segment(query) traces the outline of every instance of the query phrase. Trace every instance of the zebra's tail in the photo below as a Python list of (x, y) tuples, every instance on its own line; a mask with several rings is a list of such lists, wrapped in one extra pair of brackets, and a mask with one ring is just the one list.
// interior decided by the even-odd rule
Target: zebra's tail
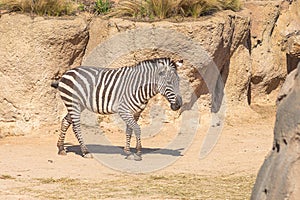
[(59, 81), (54, 81), (51, 83), (51, 87), (55, 88), (56, 90), (58, 87)]

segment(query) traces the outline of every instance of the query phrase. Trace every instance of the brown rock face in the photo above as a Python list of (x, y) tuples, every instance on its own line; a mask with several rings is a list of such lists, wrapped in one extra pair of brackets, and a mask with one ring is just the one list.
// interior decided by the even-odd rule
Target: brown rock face
[(63, 112), (63, 108), (57, 109), (58, 105), (55, 100), (56, 92), (50, 88), (50, 84), (55, 74), (63, 72), (70, 66), (75, 66), (80, 64), (87, 43), (88, 35), (85, 21), (79, 18), (66, 20), (54, 19), (44, 19), (39, 17), (34, 19), (24, 15), (3, 15), (0, 19), (0, 58), (1, 62), (0, 75), (0, 84), (2, 88), (0, 92), (0, 137), (7, 135), (23, 134), (27, 134), (58, 122), (59, 113)]
[[(182, 94), (186, 111), (196, 103), (202, 109), (208, 110), (211, 105), (211, 98), (218, 99), (221, 92), (213, 97), (206, 95), (215, 88), (209, 84), (215, 81), (215, 77), (211, 76), (211, 66), (217, 67), (225, 85), (226, 102), (229, 109), (233, 109), (237, 105), (246, 107), (250, 104), (274, 104), (280, 87), (287, 74), (292, 71), (300, 60), (299, 55), (300, 42), (299, 41), (300, 29), (299, 0), (291, 3), (278, 1), (247, 1), (242, 12), (235, 13), (230, 11), (221, 12), (214, 15), (196, 20), (177, 23), (167, 21), (148, 23), (112, 18), (107, 20), (96, 17), (91, 20), (90, 26), (80, 17), (64, 19), (46, 19), (39, 17), (33, 19), (28, 16), (14, 14), (10, 15), (6, 14), (0, 17), (0, 58), (2, 62), (0, 70), (0, 83), (4, 86), (0, 93), (0, 136), (29, 133), (33, 131), (38, 131), (47, 125), (57, 124), (61, 115), (65, 111), (59, 99), (56, 91), (49, 87), (54, 77), (70, 68), (81, 64), (82, 58), (88, 64), (104, 67), (118, 67), (126, 65), (133, 65), (142, 60), (158, 57), (168, 57), (185, 60), (184, 66), (178, 72), (185, 82), (182, 87)], [(140, 42), (135, 37), (122, 39), (109, 46), (98, 46), (117, 35), (135, 30), (140, 30), (146, 28), (153, 30), (162, 29), (171, 30), (171, 35), (161, 34), (139, 35)], [(106, 63), (107, 58), (116, 56), (120, 49), (127, 49), (131, 45), (140, 45), (141, 49), (121, 54), (111, 63)], [(145, 43), (150, 41), (154, 44), (158, 38), (161, 43), (154, 48), (142, 48)], [(170, 36), (175, 32), (184, 35), (185, 41), (180, 38), (175, 40)], [(168, 51), (158, 48), (167, 44), (178, 51)], [(97, 48), (95, 59), (86, 61), (89, 55), (94, 53)], [(195, 44), (201, 47), (198, 52), (192, 48)], [(154, 102), (163, 102), (159, 96)], [(167, 115), (175, 117), (174, 112)], [(124, 43), (125, 39), (130, 45)]]
[(252, 73), (250, 89), (251, 99), (251, 103), (260, 104), (273, 103), (276, 99), (278, 91), (286, 76), (289, 72), (296, 68), (299, 58), (294, 57), (296, 56), (291, 52), (291, 48), (297, 48), (294, 44), (298, 43), (294, 37), (294, 35), (299, 35), (300, 5), (299, 1), (293, 1), (291, 4), (286, 1), (250, 1), (245, 3), (245, 7), (250, 11), (251, 23), (251, 43)]
[(274, 144), (272, 150), (262, 166), (260, 170), (253, 190), (251, 200), (275, 199), (299, 199), (300, 193), (300, 174), (299, 170), (300, 164), (300, 126), (299, 128), (300, 120), (300, 75), (299, 77), (300, 69), (300, 63), (297, 69), (290, 73), (282, 89), (278, 98), (278, 106), (274, 131)]
[[(195, 21), (187, 21), (180, 23), (176, 23), (165, 21), (151, 23), (137, 22), (120, 19), (115, 19), (105, 20), (98, 18), (92, 20), (90, 28), (90, 37), (83, 63), (84, 65), (117, 67), (129, 65), (133, 65), (140, 61), (151, 58), (160, 57), (170, 57), (173, 59), (184, 59), (184, 66), (178, 70), (181, 78), (181, 92), (184, 104), (181, 111), (190, 110), (196, 103), (200, 114), (202, 110), (208, 111), (212, 105), (212, 112), (218, 112), (222, 98), (224, 88), (219, 87), (215, 88), (216, 75), (221, 75), (223, 84), (226, 84), (226, 100), (227, 105), (248, 105), (247, 101), (248, 89), (251, 74), (249, 37), (250, 19), (230, 11), (219, 13), (219, 14)], [(152, 99), (149, 103), (142, 115), (140, 122), (142, 124), (151, 123), (148, 121), (151, 105), (158, 105), (164, 108), (166, 112), (166, 121), (174, 123), (179, 115), (170, 111), (168, 103), (159, 95)], [(212, 97), (206, 94), (214, 92)], [(215, 103), (211, 104), (211, 98)], [(111, 61), (114, 61), (111, 66)]]
[[(56, 73), (61, 74), (67, 69), (81, 64), (81, 60), (86, 50), (85, 58), (99, 45), (116, 35), (131, 30), (145, 28), (161, 28), (182, 34), (187, 40), (175, 40), (167, 35), (156, 35), (155, 37), (162, 39), (177, 48), (179, 52), (167, 52), (161, 49), (157, 48), (131, 52), (125, 55), (121, 55), (112, 66), (132, 65), (142, 60), (157, 57), (171, 57), (178, 60), (184, 55), (189, 58), (179, 73), (186, 80), (190, 83), (189, 87), (183, 86), (183, 91), (185, 103), (194, 104), (195, 100), (191, 101), (192, 92), (198, 97), (209, 92), (202, 78), (207, 75), (206, 82), (213, 81), (208, 70), (210, 65), (216, 66), (226, 83), (226, 89), (230, 95), (228, 96), (229, 102), (234, 102), (246, 105), (247, 93), (250, 75), (249, 30), (249, 18), (240, 16), (234, 12), (226, 11), (215, 16), (200, 20), (181, 23), (164, 22), (146, 23), (117, 19), (103, 20), (99, 18), (94, 18), (88, 31), (86, 22), (79, 17), (72, 19), (44, 19), (40, 17), (33, 19), (27, 16), (13, 15), (3, 15), (0, 20), (1, 39), (0, 57), (3, 62), (0, 72), (1, 76), (0, 82), (6, 88), (0, 91), (1, 125), (1, 136), (12, 134), (26, 134), (33, 131), (39, 131), (44, 126), (59, 122), (58, 119), (65, 110), (57, 98), (56, 91), (49, 86)], [(114, 50), (111, 45), (104, 48), (98, 48), (100, 53), (94, 63), (83, 63), (104, 67), (112, 63), (98, 63), (99, 58), (108, 58)], [(202, 48), (197, 53), (189, 47), (196, 43)], [(121, 39), (115, 48), (126, 48), (127, 44), (123, 44)], [(149, 37), (145, 36), (138, 44), (149, 41)], [(209, 105), (211, 100), (208, 99), (199, 105)], [(202, 64), (197, 66), (194, 61), (200, 58)], [(129, 44), (138, 43), (133, 37)], [(199, 75), (199, 67), (204, 69)], [(168, 115), (175, 116), (173, 112)]]
[[(208, 93), (208, 91), (201, 77), (206, 76), (206, 72), (199, 72), (199, 67), (207, 68), (213, 62), (220, 72), (226, 85), (226, 90), (229, 95), (227, 97), (229, 101), (246, 105), (247, 99), (248, 86), (250, 81), (251, 71), (249, 37), (250, 19), (247, 17), (243, 17), (233, 12), (227, 11), (217, 14), (216, 16), (190, 22), (190, 21), (179, 23), (165, 22), (167, 21), (150, 23), (136, 22), (126, 20), (118, 19), (103, 20), (99, 18), (94, 19), (91, 23), (90, 30), (90, 38), (85, 57), (86, 59), (92, 52), (94, 59), (90, 59), (84, 64), (89, 65), (105, 66), (111, 63), (105, 63), (104, 59), (98, 61), (101, 56), (109, 56), (113, 59), (114, 55), (125, 49), (129, 49), (128, 44), (132, 45), (134, 44), (142, 48), (142, 44), (136, 44), (137, 40), (150, 43), (155, 43), (158, 47), (149, 51), (145, 44), (145, 49), (136, 51), (129, 54), (120, 56), (112, 67), (118, 67), (126, 65), (133, 65), (139, 61), (155, 57), (168, 56), (172, 58), (179, 59), (185, 56), (189, 58), (185, 60), (184, 67), (178, 71), (184, 78), (191, 82), (197, 96)], [(122, 40), (112, 43), (112, 46), (97, 46), (100, 44), (118, 34), (127, 32), (138, 29), (152, 29), (154, 35), (147, 33), (142, 33), (135, 37), (125, 38), (126, 42)], [(168, 36), (164, 32), (154, 31), (160, 28), (176, 32), (189, 39), (185, 41), (181, 38)], [(191, 40), (203, 49), (197, 53), (190, 44)], [(169, 52), (165, 51), (160, 46), (171, 46), (178, 51)], [(203, 59), (199, 66), (192, 62), (200, 58)], [(188, 88), (183, 88), (184, 92)], [(113, 49), (118, 48), (119, 50)]]

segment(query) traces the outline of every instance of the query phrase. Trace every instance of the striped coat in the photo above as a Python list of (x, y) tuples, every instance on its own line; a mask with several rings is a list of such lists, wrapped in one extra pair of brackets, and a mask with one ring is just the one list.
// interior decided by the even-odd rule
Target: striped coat
[(62, 121), (61, 133), (57, 145), (59, 149), (59, 154), (66, 154), (63, 145), (66, 131), (71, 124), (73, 125), (73, 130), (80, 144), (82, 153), (85, 157), (89, 157), (90, 155), (83, 141), (80, 128), (80, 114), (82, 110), (87, 109), (93, 112), (101, 114), (107, 114), (118, 113), (125, 122), (127, 126), (126, 131), (126, 142), (124, 150), (128, 154), (130, 154), (130, 141), (133, 130), (137, 139), (137, 155), (141, 154), (140, 126), (137, 123), (139, 116), (145, 107), (149, 99), (159, 93), (166, 97), (170, 104), (172, 110), (177, 110), (181, 107), (182, 103), (181, 97), (179, 93), (179, 78), (177, 74), (177, 66), (181, 65), (183, 61), (175, 62), (167, 58), (160, 58), (140, 62), (135, 67), (124, 67), (115, 69), (88, 67), (79, 67), (69, 70), (63, 74), (59, 82), (55, 82), (51, 85), (59, 90), (62, 99), (67, 108), (68, 113)]

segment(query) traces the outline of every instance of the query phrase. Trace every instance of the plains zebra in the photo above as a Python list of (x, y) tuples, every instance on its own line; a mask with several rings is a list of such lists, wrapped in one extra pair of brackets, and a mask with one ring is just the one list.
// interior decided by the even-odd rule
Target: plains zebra
[(74, 132), (78, 140), (84, 157), (91, 157), (81, 135), (80, 122), (80, 113), (85, 109), (101, 114), (107, 114), (118, 113), (121, 118), (126, 122), (126, 143), (123, 151), (130, 156), (130, 141), (133, 130), (134, 131), (137, 143), (136, 144), (137, 155), (141, 156), (141, 140), (140, 135), (141, 131), (140, 127), (137, 123), (138, 118), (145, 107), (150, 98), (159, 93), (163, 95), (169, 102), (172, 110), (178, 110), (182, 105), (182, 100), (179, 91), (179, 77), (177, 73), (177, 66), (182, 66), (182, 61), (175, 62), (167, 58), (160, 58), (158, 59), (146, 60), (139, 63), (133, 67), (123, 67), (115, 69), (88, 67), (81, 66), (67, 71), (63, 74), (60, 80), (51, 84), (52, 87), (57, 88), (60, 92), (61, 97), (64, 103), (67, 108), (68, 114), (63, 118), (62, 122), (60, 135), (57, 144), (58, 150), (58, 154), (65, 155), (64, 142), (65, 135), (68, 128), (72, 124)]

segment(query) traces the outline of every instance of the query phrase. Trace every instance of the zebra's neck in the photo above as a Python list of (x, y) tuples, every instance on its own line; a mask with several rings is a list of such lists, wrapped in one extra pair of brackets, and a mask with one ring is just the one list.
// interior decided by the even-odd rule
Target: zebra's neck
[(154, 96), (158, 93), (157, 86), (157, 77), (156, 75), (158, 70), (157, 66), (152, 64), (152, 65), (146, 63), (142, 63), (134, 67), (129, 67), (125, 70), (128, 70), (129, 72), (126, 77), (123, 77), (125, 81), (128, 85), (127, 84), (128, 91), (131, 91), (130, 97), (134, 98), (134, 101), (142, 104), (146, 104), (150, 98)]

